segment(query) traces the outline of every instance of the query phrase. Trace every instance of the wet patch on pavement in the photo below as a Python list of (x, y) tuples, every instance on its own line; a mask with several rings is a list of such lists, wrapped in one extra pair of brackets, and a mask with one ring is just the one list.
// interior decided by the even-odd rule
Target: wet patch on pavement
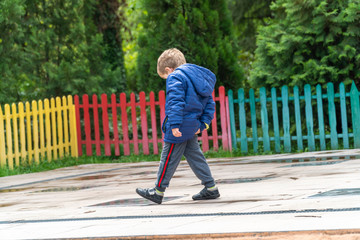
[(276, 174), (272, 174), (261, 177), (247, 178), (238, 178), (224, 179), (220, 179), (216, 180), (216, 183), (219, 184), (230, 184), (245, 183), (261, 181), (271, 179), (276, 177)]
[[(73, 179), (77, 177), (86, 176), (102, 173), (121, 170), (126, 169), (122, 167), (118, 167), (120, 168), (115, 168), (103, 170), (92, 172), (85, 173), (59, 177), (47, 179), (36, 181), (29, 182), (13, 185), (2, 187), (0, 187), (0, 191), (2, 190), (6, 190), (15, 188), (23, 186), (36, 184), (40, 183), (44, 183), (46, 182), (62, 180), (69, 179)], [(114, 174), (113, 176), (115, 176)]]
[(281, 166), (280, 168), (297, 167), (315, 166), (332, 165), (340, 163), (346, 162), (346, 160), (343, 160), (339, 161), (327, 161), (311, 162), (307, 163), (295, 164), (285, 166)]
[(146, 175), (155, 174), (158, 172), (156, 171), (144, 171), (142, 172), (138, 172), (132, 173), (129, 175)]
[(351, 188), (347, 189), (336, 189), (324, 192), (321, 192), (315, 195), (310, 196), (309, 198), (326, 197), (344, 196), (356, 196), (360, 195), (360, 188)]
[(90, 176), (86, 176), (77, 178), (73, 178), (73, 180), (81, 180), (79, 181), (86, 180), (94, 180), (101, 179), (110, 178), (115, 176), (119, 176), (117, 175), (94, 175)]
[(335, 160), (346, 159), (344, 160), (356, 159), (360, 159), (360, 155), (347, 155), (335, 156), (325, 157), (327, 156), (322, 157), (314, 155), (314, 156), (293, 157), (291, 158), (278, 158), (270, 159), (258, 160), (260, 159), (252, 160), (245, 159), (237, 160), (233, 160), (209, 161), (209, 164), (224, 165), (224, 166), (229, 165), (243, 165), (253, 164), (274, 163), (296, 163), (311, 162), (309, 163), (318, 162)]
[(261, 181), (270, 179), (275, 177), (264, 177), (262, 178), (242, 178), (226, 179), (222, 179), (216, 180), (216, 183), (219, 184), (232, 184), (243, 183), (247, 183)]
[(98, 187), (101, 187), (99, 186), (84, 186), (78, 187), (72, 186), (74, 187), (63, 187), (47, 189), (42, 190), (34, 192), (34, 193), (47, 192), (66, 192), (77, 191), (87, 189)]
[[(152, 205), (157, 204), (149, 200), (142, 198), (131, 198), (127, 199), (123, 199), (107, 202), (89, 206), (90, 207), (104, 207), (113, 206), (122, 207), (135, 206), (139, 206)], [(166, 202), (179, 199), (184, 197), (186, 196), (170, 196), (168, 197), (164, 197), (163, 202)]]
[(29, 187), (25, 188), (18, 188), (4, 189), (0, 190), (0, 193), (4, 193), (17, 192), (30, 190), (34, 190), (34, 187)]
[(7, 207), (12, 206), (17, 204), (15, 203), (7, 203), (3, 204), (0, 204), (0, 208), (5, 207)]

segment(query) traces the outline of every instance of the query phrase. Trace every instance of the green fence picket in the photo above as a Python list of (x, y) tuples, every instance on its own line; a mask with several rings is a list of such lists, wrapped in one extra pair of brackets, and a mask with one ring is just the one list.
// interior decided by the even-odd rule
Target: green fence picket
[(340, 97), (340, 105), (341, 113), (342, 129), (343, 147), (344, 149), (348, 149), (349, 147), (349, 140), (348, 129), (347, 116), (346, 97), (346, 93), (344, 83), (340, 83), (339, 87)]
[(298, 150), (302, 151), (303, 149), (303, 138), (302, 131), (301, 120), (300, 103), (299, 90), (298, 86), (295, 86), (293, 90), (294, 92), (294, 96), (295, 114), (296, 131), (297, 137), (297, 144)]
[[(342, 144), (344, 149), (348, 149), (350, 145), (349, 137), (354, 137), (354, 148), (360, 148), (360, 105), (359, 92), (354, 82), (353, 83), (350, 92), (346, 92), (344, 83), (339, 84), (339, 93), (335, 92), (333, 83), (328, 83), (326, 94), (322, 92), (322, 86), (318, 84), (314, 90), (308, 83), (304, 88), (304, 95), (300, 97), (300, 90), (296, 85), (293, 89), (293, 96), (290, 96), (289, 89), (286, 85), (281, 88), (281, 97), (277, 97), (277, 88), (271, 88), (271, 98), (267, 98), (266, 89), (263, 87), (259, 89), (259, 98), (256, 98), (254, 89), (249, 89), (249, 98), (245, 98), (244, 89), (238, 89), (238, 96), (235, 100), (232, 89), (228, 91), (229, 101), (229, 109), (232, 139), (234, 150), (238, 142), (240, 144), (242, 153), (248, 153), (248, 142), (252, 142), (255, 153), (259, 151), (259, 141), (263, 142), (262, 150), (267, 152), (272, 150), (271, 141), (274, 141), (274, 152), (280, 152), (283, 146), (284, 152), (291, 152), (292, 139), (297, 141), (297, 150), (304, 151), (304, 141), (307, 141), (307, 151), (315, 151), (316, 149), (325, 150), (327, 146), (328, 139), (330, 139), (331, 149), (339, 149), (339, 138), (343, 139)], [(295, 126), (292, 126), (290, 115), (290, 109), (289, 102), (293, 101), (294, 113), (294, 122)], [(348, 119), (347, 114), (350, 109), (351, 104), (351, 109), (352, 133), (349, 133)], [(236, 124), (237, 115), (235, 117), (234, 104), (239, 104), (238, 120), (240, 122)], [(268, 101), (271, 106), (272, 122), (270, 123), (268, 108)], [(237, 124), (240, 126), (240, 138), (237, 137), (236, 128)], [(278, 101), (282, 101), (282, 112), (279, 114)], [(291, 126), (296, 132), (296, 136), (291, 136)], [(341, 133), (337, 125), (341, 116)], [(340, 109), (337, 109), (336, 101), (339, 101), (339, 105)], [(248, 131), (251, 130), (252, 137), (248, 136)], [(251, 117), (251, 123), (247, 123), (246, 119), (250, 120)], [(260, 112), (261, 124), (258, 120)], [(246, 116), (246, 112), (249, 112), (250, 116)], [(258, 130), (261, 126), (262, 134)], [(336, 110), (340, 110), (339, 115), (337, 114)], [(249, 104), (245, 108), (245, 102)], [(280, 124), (283, 128), (280, 132)], [(306, 135), (302, 132), (306, 129)], [(324, 112), (324, 105), (327, 105)], [(316, 111), (315, 116), (313, 111)]]
[(314, 151), (315, 149), (315, 140), (313, 128), (313, 115), (311, 99), (311, 88), (309, 84), (306, 84), (304, 89), (305, 93), (305, 101), (306, 107), (305, 105), (306, 111), (306, 120), (307, 132), (308, 150), (310, 151)]
[(327, 86), (327, 91), (329, 115), (330, 132), (331, 140), (331, 149), (334, 149), (332, 150), (338, 149), (338, 143), (337, 124), (336, 116), (335, 99), (334, 88), (333, 83), (328, 83)]
[(263, 142), (264, 150), (265, 152), (270, 151), (270, 140), (268, 131), (269, 127), (268, 120), (266, 97), (266, 90), (263, 86), (261, 89), (260, 87), (260, 94), (261, 112), (261, 119), (263, 135)]
[(360, 148), (360, 126), (359, 122), (360, 116), (360, 112), (359, 93), (354, 82), (353, 81), (350, 93), (351, 108), (352, 118), (353, 133), (354, 141), (354, 148)]
[(230, 121), (231, 135), (232, 145), (233, 149), (237, 149), (236, 129), (235, 116), (234, 107), (234, 103), (233, 92), (234, 91), (230, 90), (229, 89), (228, 94), (229, 109)]
[(289, 100), (288, 92), (288, 88), (287, 86), (283, 86), (281, 89), (282, 97), (282, 104), (283, 120), (284, 140), (284, 151), (287, 152), (291, 152), (291, 145), (290, 126), (290, 120), (289, 113), (288, 98)]
[(320, 148), (321, 150), (325, 150), (326, 148), (325, 136), (324, 117), (323, 107), (322, 96), (322, 88), (320, 84), (319, 83), (316, 87), (317, 106), (318, 118), (319, 137), (320, 139)]
[(258, 151), (258, 140), (257, 125), (256, 114), (255, 99), (254, 90), (252, 89), (249, 90), (250, 104), (251, 122), (252, 129), (253, 145), (253, 149), (256, 154)]
[(273, 118), (274, 132), (275, 148), (275, 152), (279, 153), (281, 148), (280, 147), (280, 142), (279, 123), (278, 114), (277, 103), (277, 99), (276, 88), (272, 88), (271, 91), (272, 109)]
[(241, 148), (241, 152), (246, 153), (248, 152), (247, 140), (246, 129), (246, 121), (245, 106), (245, 102), (244, 89), (239, 89), (238, 92), (239, 113), (240, 125), (240, 138)]

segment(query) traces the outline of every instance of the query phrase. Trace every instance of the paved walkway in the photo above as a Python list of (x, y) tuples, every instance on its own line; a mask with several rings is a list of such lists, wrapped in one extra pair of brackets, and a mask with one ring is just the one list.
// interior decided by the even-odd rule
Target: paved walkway
[(57, 239), (61, 238), (156, 239), (212, 239), (360, 239), (360, 150), (348, 150), (346, 151), (334, 151), (219, 159), (209, 159), (209, 163), (220, 190), (221, 198), (207, 201), (192, 201), (191, 196), (201, 190), (201, 186), (185, 161), (181, 163), (166, 193), (165, 201), (159, 206), (137, 196), (135, 187), (152, 187), (155, 181), (158, 162), (85, 165), (55, 170), (47, 172), (0, 178), (0, 239)]

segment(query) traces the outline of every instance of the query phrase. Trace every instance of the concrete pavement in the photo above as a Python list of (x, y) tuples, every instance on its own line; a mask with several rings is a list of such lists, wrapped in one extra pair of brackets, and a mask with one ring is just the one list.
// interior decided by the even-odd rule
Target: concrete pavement
[(204, 201), (192, 201), (191, 196), (203, 188), (185, 161), (181, 162), (161, 205), (155, 204), (139, 197), (135, 192), (136, 187), (153, 187), (159, 162), (84, 165), (45, 172), (0, 178), (0, 239), (73, 239), (77, 238), (126, 239), (253, 239), (360, 239), (360, 150), (352, 150), (332, 151), (218, 159), (208, 160), (221, 194), (220, 199)]

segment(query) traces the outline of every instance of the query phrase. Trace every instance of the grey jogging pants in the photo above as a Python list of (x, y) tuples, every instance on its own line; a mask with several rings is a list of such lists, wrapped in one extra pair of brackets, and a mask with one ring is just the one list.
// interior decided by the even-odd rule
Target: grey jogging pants
[(193, 138), (181, 143), (174, 144), (165, 142), (161, 155), (161, 159), (157, 176), (156, 187), (158, 190), (163, 192), (169, 185), (169, 183), (174, 174), (176, 169), (178, 166), (183, 155), (184, 155), (189, 165), (196, 176), (200, 179), (202, 184), (206, 187), (211, 187), (216, 186), (207, 162), (201, 150), (197, 139), (198, 137), (196, 134)]

